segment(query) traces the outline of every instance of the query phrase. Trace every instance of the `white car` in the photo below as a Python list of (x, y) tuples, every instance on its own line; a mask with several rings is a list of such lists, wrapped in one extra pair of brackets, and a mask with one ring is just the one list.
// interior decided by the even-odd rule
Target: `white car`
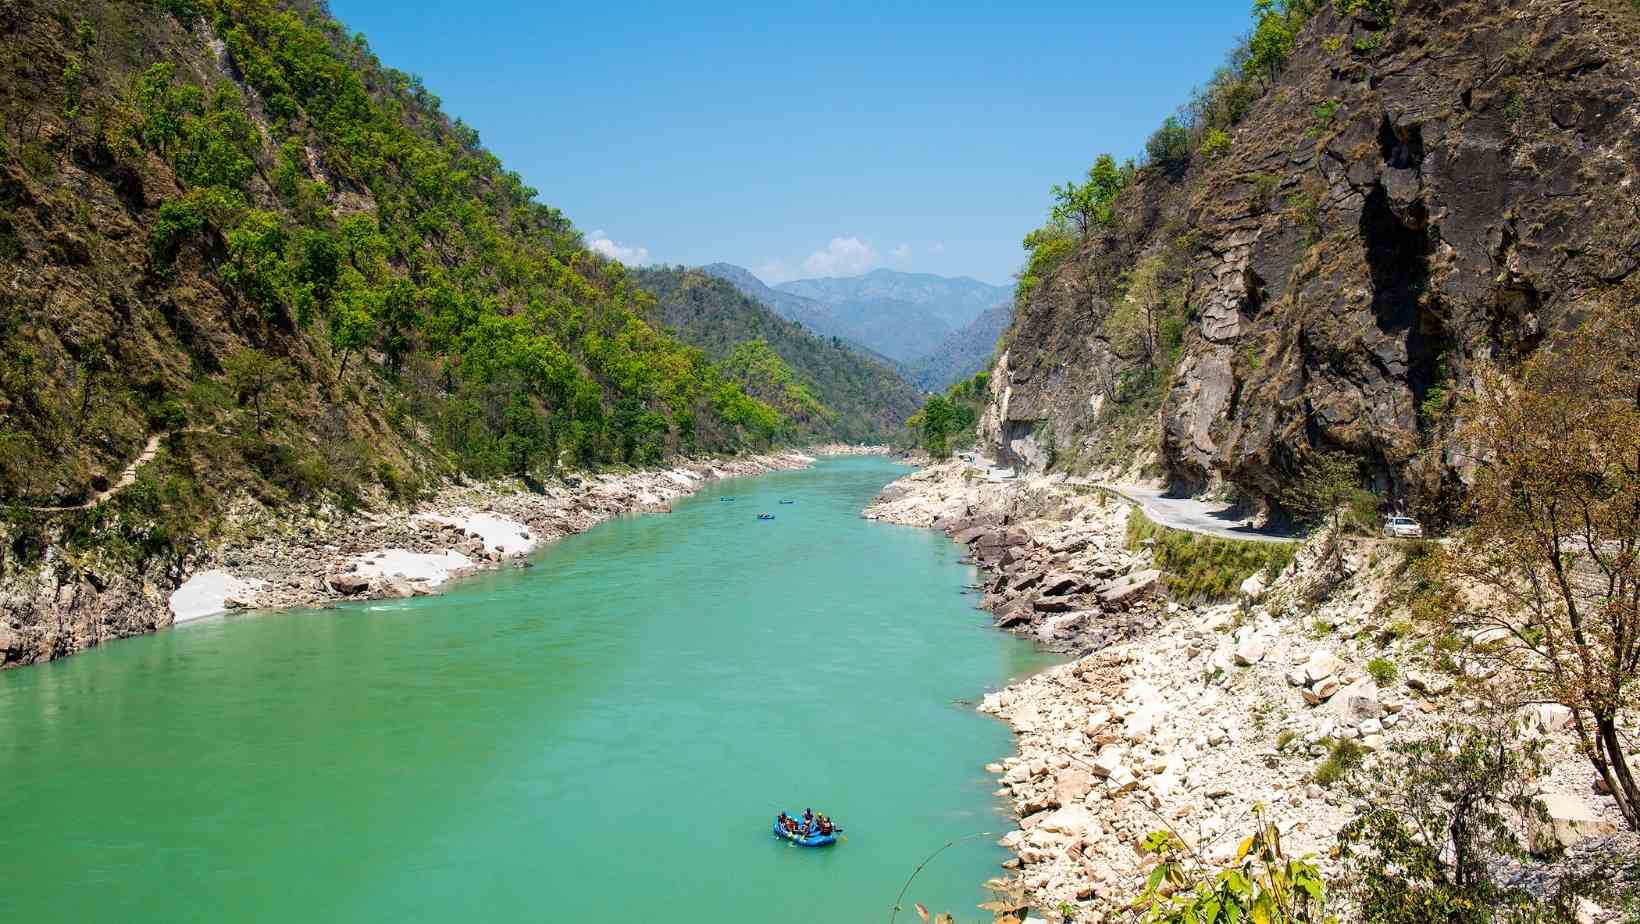
[(1383, 531), (1385, 536), (1391, 538), (1423, 538), (1424, 534), (1422, 526), (1413, 519), (1403, 516), (1392, 516), (1386, 520)]

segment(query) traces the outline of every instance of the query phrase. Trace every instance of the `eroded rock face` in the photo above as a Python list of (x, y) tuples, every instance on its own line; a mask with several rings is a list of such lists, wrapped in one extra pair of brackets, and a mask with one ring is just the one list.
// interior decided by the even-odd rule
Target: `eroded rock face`
[(1201, 487), (1221, 477), (1270, 498), (1297, 456), (1311, 447), (1345, 448), (1365, 459), (1379, 492), (1396, 502), (1430, 496), (1463, 480), (1466, 463), (1438, 422), (1484, 358), (1521, 356), (1634, 274), (1640, 263), (1640, 41), (1627, 13), (1589, 4), (1421, 1), (1406, 5), (1387, 28), (1321, 10), (1306, 27), (1289, 69), (1234, 130), (1231, 153), (1212, 163), (1197, 163), (1178, 184), (1145, 174), (1123, 198), (1124, 219), (1111, 236), (1090, 243), (1023, 304), (992, 386), (1005, 396), (986, 435), (1017, 464), (1033, 466), (1032, 445), (1096, 463), (1089, 446), (1115, 438), (1111, 405), (1141, 365), (1115, 351), (1103, 324), (1123, 291), (1120, 271), (1157, 256), (1186, 303), (1190, 322), (1157, 419), (1162, 474), (1185, 487)]

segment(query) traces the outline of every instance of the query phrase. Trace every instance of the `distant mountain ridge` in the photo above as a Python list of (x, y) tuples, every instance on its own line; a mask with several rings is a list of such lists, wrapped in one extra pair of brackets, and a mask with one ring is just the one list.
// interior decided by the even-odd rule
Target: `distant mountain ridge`
[[(652, 267), (631, 271), (638, 285), (655, 297), (658, 321), (682, 342), (701, 348), (710, 360), (723, 364), (752, 393), (787, 415), (804, 438), (862, 442), (893, 442), (904, 435), (903, 424), (921, 403), (919, 390), (902, 377), (900, 369), (875, 355), (782, 316), (760, 299), (747, 294), (742, 286), (762, 286), (749, 272), (738, 283), (716, 272), (675, 267)], [(820, 404), (817, 408), (789, 386), (800, 386)], [(784, 371), (767, 354), (772, 353), (787, 367)], [(739, 270), (722, 263), (717, 269)]]
[(919, 306), (954, 330), (970, 324), (983, 312), (1012, 300), (1012, 287), (991, 285), (968, 277), (946, 277), (923, 273), (908, 273), (885, 269), (878, 269), (857, 277), (832, 277), (794, 280), (774, 286), (779, 291), (804, 297), (833, 306), (843, 306), (855, 303), (891, 302)]
[(901, 373), (911, 382), (925, 391), (939, 391), (956, 382), (988, 368), (995, 356), (997, 344), (1012, 321), (1013, 307), (1010, 302), (986, 310), (969, 324), (951, 334), (932, 352), (909, 364)]
[[(835, 277), (795, 280), (771, 288), (745, 268), (718, 262), (701, 268), (705, 272), (723, 279), (783, 317), (800, 323), (814, 332), (839, 338), (890, 364), (924, 390), (938, 390), (977, 369), (990, 359), (997, 338), (1011, 316), (1010, 308), (999, 325), (993, 319), (978, 323), (990, 311), (1011, 304), (1012, 290), (965, 277), (954, 278), (881, 269), (856, 277)], [(980, 357), (980, 366), (972, 366), (974, 356)]]

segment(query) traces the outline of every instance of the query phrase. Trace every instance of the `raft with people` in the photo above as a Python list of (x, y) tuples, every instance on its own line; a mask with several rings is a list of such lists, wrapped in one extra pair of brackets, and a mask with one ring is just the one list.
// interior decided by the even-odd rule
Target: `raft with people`
[(825, 814), (806, 809), (801, 816), (780, 812), (774, 820), (773, 831), (775, 835), (796, 845), (806, 847), (822, 847), (835, 844), (842, 831)]
[(772, 520), (776, 517), (771, 513), (759, 513), (756, 519), (764, 521)]

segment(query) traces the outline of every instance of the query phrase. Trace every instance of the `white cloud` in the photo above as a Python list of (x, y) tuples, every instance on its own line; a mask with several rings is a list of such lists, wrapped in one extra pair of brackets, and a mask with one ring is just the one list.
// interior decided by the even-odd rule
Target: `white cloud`
[(881, 263), (881, 257), (868, 243), (856, 237), (834, 237), (825, 248), (809, 255), (801, 265), (807, 275), (816, 277), (835, 276), (852, 276), (862, 274)]
[(939, 254), (943, 254), (945, 250), (945, 246), (943, 242), (935, 242), (927, 248), (929, 254), (937, 255)]
[(902, 263), (910, 259), (912, 255), (912, 249), (910, 245), (906, 243), (901, 243), (890, 251), (889, 257), (895, 262)]
[(783, 261), (777, 259), (768, 261), (753, 268), (753, 273), (758, 279), (771, 286), (788, 281), (797, 277)]
[(601, 230), (595, 230), (588, 235), (588, 247), (595, 252), (608, 258), (633, 266), (645, 264), (649, 261), (649, 253), (646, 247), (629, 247), (621, 245), (611, 239)]

